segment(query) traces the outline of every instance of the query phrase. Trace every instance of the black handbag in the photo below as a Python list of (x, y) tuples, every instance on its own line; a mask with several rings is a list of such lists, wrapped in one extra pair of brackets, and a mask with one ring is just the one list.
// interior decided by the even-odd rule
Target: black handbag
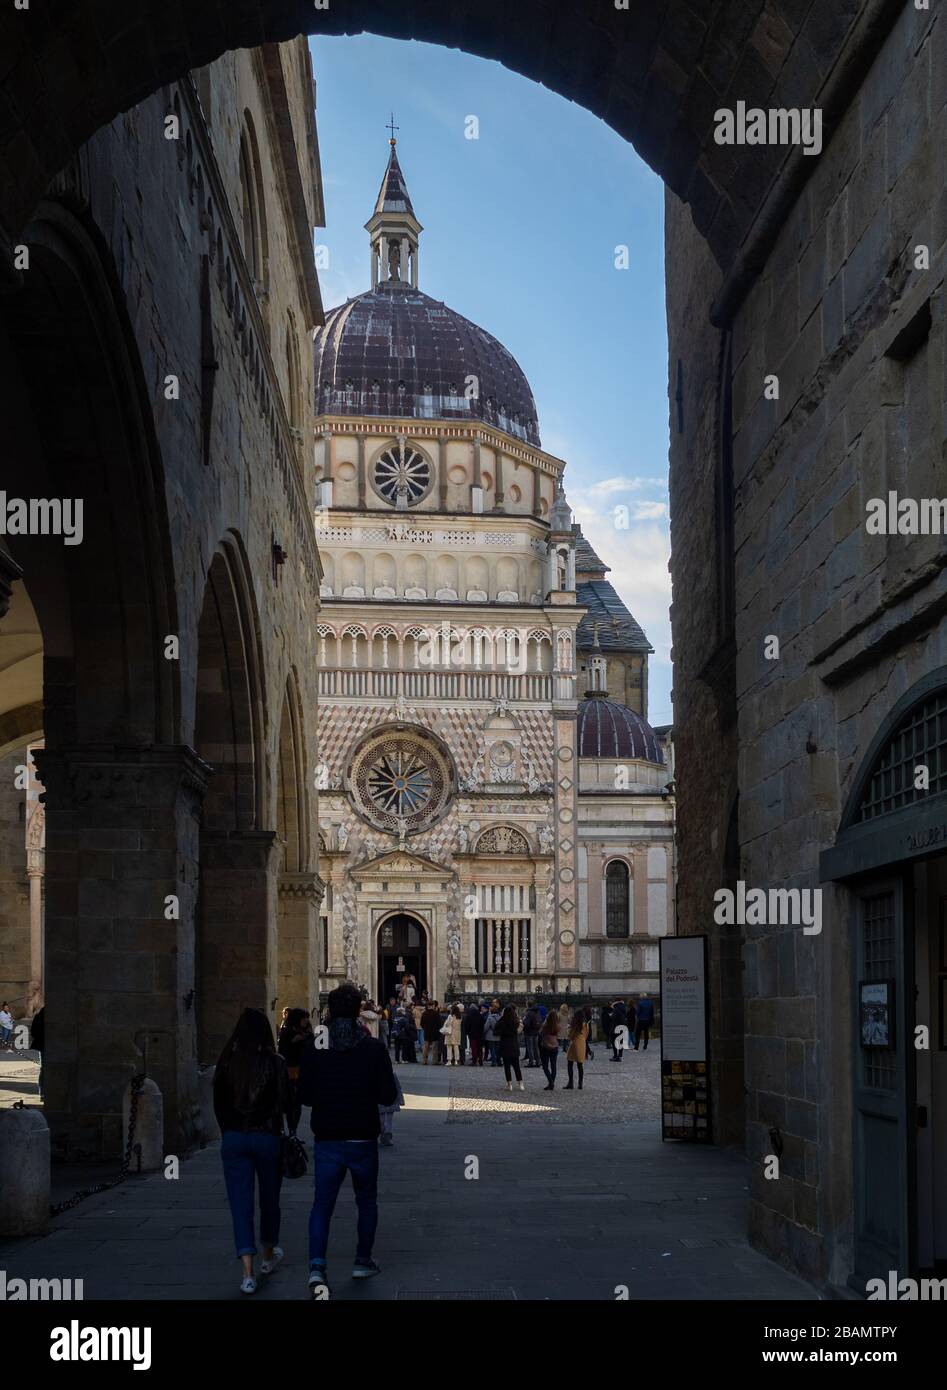
[(304, 1144), (293, 1130), (290, 1134), (281, 1136), (281, 1162), (283, 1176), (288, 1179), (297, 1179), (307, 1174), (308, 1160)]

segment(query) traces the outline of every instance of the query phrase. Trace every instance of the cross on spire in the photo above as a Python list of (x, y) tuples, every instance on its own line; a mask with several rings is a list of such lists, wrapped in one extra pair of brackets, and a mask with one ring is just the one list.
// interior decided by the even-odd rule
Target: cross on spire
[(390, 145), (396, 145), (395, 131), (401, 128), (394, 123), (393, 112), (390, 115), (390, 121), (387, 127), (391, 130)]

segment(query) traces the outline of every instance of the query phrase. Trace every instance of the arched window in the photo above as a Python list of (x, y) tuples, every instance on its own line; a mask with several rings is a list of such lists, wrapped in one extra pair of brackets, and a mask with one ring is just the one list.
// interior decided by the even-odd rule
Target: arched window
[(250, 116), (248, 111), (245, 115), (245, 128), (241, 136), (239, 161), (241, 204), (240, 208), (244, 256), (259, 293), (266, 290), (268, 250), (263, 187), (257, 141)]
[(612, 860), (606, 867), (606, 937), (629, 937), (630, 877), (628, 866), (622, 860)]

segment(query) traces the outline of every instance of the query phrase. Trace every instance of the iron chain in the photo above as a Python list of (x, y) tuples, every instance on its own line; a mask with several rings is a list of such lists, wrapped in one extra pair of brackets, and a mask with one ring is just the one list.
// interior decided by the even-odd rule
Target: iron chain
[(56, 1216), (76, 1206), (88, 1197), (107, 1191), (119, 1185), (126, 1180), (131, 1160), (139, 1100), (146, 1077), (144, 1073), (134, 1075), (131, 1082), (130, 1110), (128, 1129), (125, 1148), (119, 1175), (114, 1179), (79, 1190), (71, 1197), (62, 1202), (50, 1205), (50, 1216)]

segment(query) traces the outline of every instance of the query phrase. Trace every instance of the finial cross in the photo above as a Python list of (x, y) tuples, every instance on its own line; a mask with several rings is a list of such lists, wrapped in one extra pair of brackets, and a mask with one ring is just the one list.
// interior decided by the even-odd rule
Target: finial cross
[(391, 143), (395, 143), (395, 131), (401, 128), (394, 123), (393, 112), (390, 115), (390, 121), (387, 127), (391, 132)]

